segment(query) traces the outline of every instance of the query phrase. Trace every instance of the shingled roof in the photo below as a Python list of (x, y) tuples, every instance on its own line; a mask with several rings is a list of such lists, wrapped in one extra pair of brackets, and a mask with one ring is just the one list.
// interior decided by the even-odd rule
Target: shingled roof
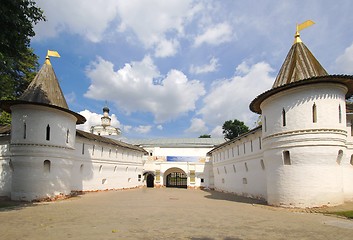
[(353, 76), (345, 75), (329, 75), (301, 40), (298, 31), (295, 36), (295, 41), (286, 57), (284, 62), (279, 72), (271, 89), (259, 95), (251, 102), (249, 107), (251, 111), (260, 114), (262, 113), (260, 106), (263, 101), (269, 97), (277, 93), (293, 87), (324, 82), (340, 83), (348, 87), (348, 91), (346, 97), (352, 96), (353, 92)]
[(276, 78), (272, 88), (275, 88), (287, 84), (299, 81), (305, 79), (315, 77), (329, 75), (326, 71), (306, 46), (303, 42), (299, 41), (293, 44), (289, 52), (286, 57), (282, 66)]
[(53, 68), (50, 62), (48, 56), (45, 62), (33, 80), (24, 92), (19, 99), (24, 101), (42, 103), (48, 104), (56, 106), (63, 108), (68, 109), (68, 106), (64, 96)]
[(58, 109), (69, 113), (75, 116), (77, 120), (77, 124), (83, 124), (86, 120), (83, 116), (70, 110), (69, 109), (66, 101), (53, 68), (50, 62), (49, 57), (47, 57), (43, 65), (35, 77), (27, 88), (18, 100), (4, 100), (0, 102), (0, 108), (7, 112), (11, 112), (10, 107), (14, 105), (23, 104), (42, 105)]

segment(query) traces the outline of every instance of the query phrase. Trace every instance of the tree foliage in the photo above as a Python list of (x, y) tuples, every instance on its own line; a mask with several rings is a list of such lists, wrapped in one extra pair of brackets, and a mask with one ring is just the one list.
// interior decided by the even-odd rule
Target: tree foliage
[(202, 134), (204, 135), (200, 135), (199, 138), (211, 138), (211, 135), (207, 134)]
[[(15, 99), (20, 96), (34, 77), (39, 65), (38, 64), (38, 58), (30, 47), (30, 38), (36, 35), (32, 27), (40, 21), (45, 20), (42, 10), (36, 6), (35, 2), (31, 0), (1, 0), (0, 9), (0, 89), (0, 100), (9, 99)], [(0, 125), (7, 124), (9, 123), (9, 115), (5, 113), (0, 113)]]
[(243, 133), (244, 133), (250, 130), (249, 129), (243, 122), (236, 119), (232, 120), (225, 121), (222, 127), (223, 131), (223, 133), (226, 139), (230, 139), (229, 140), (237, 137)]

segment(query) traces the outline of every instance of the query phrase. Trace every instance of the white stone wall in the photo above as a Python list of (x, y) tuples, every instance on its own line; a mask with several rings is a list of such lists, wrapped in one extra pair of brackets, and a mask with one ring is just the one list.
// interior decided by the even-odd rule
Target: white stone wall
[(143, 159), (143, 152), (120, 147), (113, 145), (101, 143), (82, 138), (77, 138), (75, 154), (74, 155), (73, 176), (75, 176), (72, 182), (72, 189), (79, 191), (89, 191), (111, 189), (117, 189), (137, 187), (142, 185)]
[[(264, 160), (268, 170), (267, 175), (267, 195), (269, 204), (290, 207), (313, 207), (325, 205), (338, 205), (344, 202), (342, 165), (346, 155), (346, 141), (347, 137), (345, 103), (345, 94), (347, 90), (343, 85), (326, 83), (321, 83), (289, 89), (268, 98), (261, 104), (263, 126), (262, 130), (263, 134)], [(313, 107), (314, 103), (316, 107), (316, 123), (314, 120)], [(285, 112), (285, 126), (283, 122), (283, 108)]]
[(265, 199), (267, 198), (266, 193), (266, 175), (267, 167), (264, 163), (262, 154), (263, 154), (261, 134), (261, 128), (255, 132), (235, 141), (232, 141), (213, 151), (212, 154), (213, 172), (214, 178), (214, 189), (221, 191), (230, 192), (249, 197)]
[(12, 167), (12, 162), (10, 159), (9, 145), (9, 141), (10, 137), (8, 136), (4, 136), (0, 137), (0, 197), (10, 197), (11, 195), (12, 174), (13, 166)]
[[(25, 105), (15, 105), (11, 107), (12, 115), (11, 144), (30, 144), (47, 145), (68, 148), (74, 148), (75, 144), (76, 126), (76, 118), (72, 115), (63, 111), (48, 107), (27, 104)], [(49, 136), (49, 140), (47, 140), (47, 133), (48, 125), (50, 130)]]

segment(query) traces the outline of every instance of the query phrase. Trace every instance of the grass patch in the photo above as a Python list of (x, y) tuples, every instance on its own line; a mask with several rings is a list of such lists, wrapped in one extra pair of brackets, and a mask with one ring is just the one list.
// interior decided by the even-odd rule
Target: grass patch
[(330, 213), (333, 214), (346, 217), (346, 218), (353, 219), (353, 210), (349, 211), (344, 211), (334, 212)]

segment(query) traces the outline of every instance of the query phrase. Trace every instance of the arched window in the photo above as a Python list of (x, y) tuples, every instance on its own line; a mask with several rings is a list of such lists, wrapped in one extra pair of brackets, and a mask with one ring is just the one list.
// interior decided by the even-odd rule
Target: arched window
[(284, 165), (291, 165), (290, 152), (288, 151), (283, 151), (283, 159)]
[(338, 152), (337, 159), (336, 161), (338, 165), (340, 165), (342, 160), (343, 154), (343, 150), (339, 150)]
[(286, 112), (284, 108), (282, 110), (282, 125), (285, 126), (286, 126)]
[(263, 159), (260, 160), (261, 167), (264, 171), (265, 169), (265, 167)]
[(317, 121), (317, 110), (315, 102), (312, 107), (312, 113), (313, 123), (316, 123)]
[(46, 128), (46, 140), (49, 141), (50, 139), (50, 128), (49, 123)]
[(51, 162), (49, 160), (45, 160), (44, 163), (44, 173), (50, 173), (51, 167)]
[(339, 110), (338, 108), (339, 112), (339, 123), (342, 123), (342, 114), (341, 105), (339, 105)]

